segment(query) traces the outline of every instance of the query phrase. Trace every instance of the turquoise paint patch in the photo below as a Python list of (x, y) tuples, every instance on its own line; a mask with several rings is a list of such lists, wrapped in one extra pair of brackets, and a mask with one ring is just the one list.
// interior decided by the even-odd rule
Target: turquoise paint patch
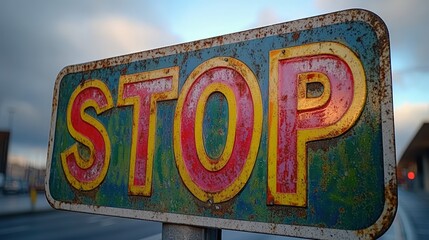
[(228, 131), (228, 126), (229, 118), (228, 109), (229, 111), (228, 103), (224, 95), (218, 92), (215, 92), (209, 96), (206, 104), (203, 122), (203, 139), (205, 148), (208, 156), (213, 159), (218, 159), (222, 154), (224, 150), (226, 142)]

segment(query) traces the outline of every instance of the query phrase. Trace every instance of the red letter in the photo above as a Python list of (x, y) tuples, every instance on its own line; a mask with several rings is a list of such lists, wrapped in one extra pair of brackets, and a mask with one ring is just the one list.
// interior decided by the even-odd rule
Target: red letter
[[(307, 157), (306, 142), (336, 137), (344, 133), (354, 125), (363, 109), (366, 95), (365, 75), (360, 61), (352, 51), (341, 44), (330, 42), (323, 42), (276, 50), (270, 52), (270, 93), (269, 116), (268, 198), (268, 204), (273, 204), (299, 206), (307, 206), (307, 184), (308, 180), (307, 173)], [(308, 86), (315, 83), (319, 86), (321, 93), (314, 96), (308, 91)]]
[(178, 90), (178, 77), (179, 67), (173, 67), (152, 71), (122, 76), (121, 75), (118, 92), (118, 106), (133, 106), (133, 122), (130, 165), (129, 182), (129, 195), (136, 195), (151, 196), (151, 191), (153, 158), (155, 145), (156, 123), (156, 101), (168, 100), (177, 98)]
[[(199, 65), (190, 75), (182, 89), (177, 105), (174, 126), (174, 146), (176, 161), (180, 175), (187, 187), (195, 197), (205, 202), (210, 200), (214, 203), (223, 202), (233, 198), (245, 185), (253, 169), (256, 160), (262, 128), (262, 108), (260, 91), (256, 78), (249, 68), (243, 63), (233, 58), (213, 58)], [(226, 98), (228, 105), (228, 130), (225, 147), (222, 153), (217, 159), (213, 159), (207, 155), (203, 140), (203, 122), (206, 104), (209, 96), (215, 92), (221, 94)], [(211, 116), (215, 118), (219, 116)]]
[(67, 127), (72, 137), (89, 149), (89, 155), (86, 160), (79, 154), (77, 142), (68, 149), (61, 153), (61, 158), (64, 171), (67, 179), (72, 186), (79, 190), (91, 190), (97, 187), (104, 179), (109, 165), (111, 149), (110, 148), (110, 141), (108, 137), (107, 132), (102, 124), (90, 115), (85, 113), (85, 109), (93, 107), (98, 115), (113, 107), (113, 102), (112, 97), (106, 85), (101, 80), (89, 80), (78, 86), (72, 94), (67, 107)]

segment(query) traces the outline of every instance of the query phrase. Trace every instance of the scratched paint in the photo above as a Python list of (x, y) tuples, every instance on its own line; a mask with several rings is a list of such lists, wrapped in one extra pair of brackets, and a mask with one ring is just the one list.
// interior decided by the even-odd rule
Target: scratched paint
[[(275, 34), (263, 29), (244, 32), (249, 35), (242, 39), (243, 33), (213, 39), (123, 57), (93, 64), (73, 66), (66, 68), (57, 81), (51, 137), (48, 164), (47, 188), (49, 202), (59, 208), (153, 220), (314, 238), (349, 237), (367, 238), (377, 236), (388, 228), (396, 210), (396, 188), (394, 162), (392, 101), (391, 95), (388, 48), (387, 32), (379, 33), (380, 22), (377, 17), (364, 11), (354, 10), (275, 26), (270, 28)], [(366, 94), (361, 112), (351, 127), (340, 135), (306, 143), (307, 175), (305, 204), (301, 206), (269, 204), (270, 193), (267, 189), (268, 169), (270, 73), (269, 51), (322, 42), (334, 42), (346, 46), (360, 60), (366, 80)], [(191, 78), (198, 84), (198, 77), (210, 72), (200, 72), (196, 77), (189, 77), (203, 63), (226, 58), (237, 60), (246, 71), (253, 75), (255, 83), (245, 91), (260, 91), (261, 123), (253, 125), (261, 128), (254, 148), (247, 146), (245, 151), (254, 151), (254, 163), (246, 168), (247, 174), (234, 189), (215, 195), (229, 186), (216, 185), (216, 175), (208, 182), (203, 178), (195, 180), (182, 177), (187, 166), (178, 164), (178, 140), (174, 134), (183, 135), (180, 131), (201, 137), (200, 146), (205, 151), (208, 167), (200, 166), (201, 171), (216, 172), (229, 166), (227, 160), (223, 163), (218, 162), (224, 153), (230, 151), (234, 154), (234, 149), (228, 150), (232, 122), (239, 124), (252, 123), (251, 117), (247, 122), (240, 118), (241, 111), (249, 112), (248, 102), (232, 111), (232, 103), (239, 98), (233, 87), (219, 88), (207, 93), (205, 102), (200, 103), (200, 131), (184, 120), (179, 131), (175, 125), (179, 112), (184, 115), (183, 106), (187, 106), (186, 89), (191, 89)], [(109, 167), (102, 182), (91, 185), (90, 189), (82, 191), (70, 184), (61, 161), (61, 153), (77, 142), (67, 128), (67, 106), (74, 91), (91, 79), (97, 79), (104, 83), (110, 91), (115, 106), (99, 114), (92, 108), (85, 109), (85, 113), (100, 122), (108, 135), (111, 146)], [(129, 193), (132, 149), (134, 108), (129, 104), (117, 104), (120, 98), (119, 79), (124, 76), (178, 66), (178, 95), (176, 99), (158, 101), (153, 113), (156, 118), (153, 127), (153, 157), (151, 190), (143, 195)], [(89, 149), (78, 142), (79, 154), (88, 155)], [(204, 193), (191, 190), (205, 187), (197, 187), (201, 184), (208, 184)], [(219, 183), (232, 183), (236, 178), (228, 180), (221, 178)], [(251, 129), (234, 134), (245, 137)], [(189, 148), (181, 148), (182, 153), (188, 154)], [(234, 112), (238, 112), (236, 120), (232, 120)], [(254, 106), (256, 100), (247, 100)], [(320, 97), (329, 85), (325, 85)], [(241, 169), (231, 168), (238, 173)], [(346, 101), (344, 97), (334, 96)], [(196, 100), (195, 109), (199, 106)]]

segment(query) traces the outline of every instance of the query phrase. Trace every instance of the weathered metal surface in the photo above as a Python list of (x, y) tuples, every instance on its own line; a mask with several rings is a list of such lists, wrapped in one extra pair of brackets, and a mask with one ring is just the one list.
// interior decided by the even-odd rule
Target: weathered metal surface
[(198, 227), (185, 225), (171, 224), (164, 223), (162, 229), (162, 240), (186, 240), (190, 239), (201, 240), (221, 240), (221, 229), (208, 228)]
[(375, 238), (388, 229), (396, 213), (397, 199), (389, 43), (386, 26), (376, 15), (364, 10), (349, 10), (184, 44), (67, 67), (60, 72), (55, 85), (47, 169), (46, 193), (51, 206), (60, 209), (144, 219), (173, 223), (313, 238)]

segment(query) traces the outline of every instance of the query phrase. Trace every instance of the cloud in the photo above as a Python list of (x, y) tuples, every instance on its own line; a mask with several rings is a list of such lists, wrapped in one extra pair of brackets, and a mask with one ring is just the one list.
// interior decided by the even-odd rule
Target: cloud
[(429, 31), (426, 31), (429, 20), (427, 16), (427, 11), (429, 8), (429, 1), (423, 0), (411, 0), (407, 1), (397, 0), (380, 0), (376, 1), (366, 0), (362, 1), (344, 0), (316, 0), (315, 3), (317, 7), (325, 11), (337, 11), (341, 9), (354, 8), (364, 8), (374, 12), (383, 19), (388, 27), (390, 35), (393, 63), (399, 68), (412, 68), (416, 66), (428, 67), (427, 58), (429, 51), (427, 40), (429, 37)]
[[(10, 147), (11, 155), (33, 159), (42, 149), (46, 152), (51, 118), (52, 95), (56, 76), (64, 66), (106, 58), (154, 48), (179, 42), (178, 36), (171, 34), (168, 28), (163, 25), (162, 18), (156, 17), (157, 11), (150, 3), (130, 2), (126, 5), (122, 2), (106, 1), (73, 1), (73, 3), (44, 1), (37, 2), (16, 0), (3, 2), (0, 11), (0, 81), (0, 129), (9, 129), (10, 110), (13, 111), (12, 134)], [(37, 161), (45, 161), (38, 157)]]
[[(429, 96), (423, 92), (428, 86), (424, 83), (429, 70), (427, 58), (429, 51), (427, 44), (429, 37), (427, 12), (429, 1), (421, 0), (380, 0), (376, 1), (370, 0), (355, 1), (349, 0), (323, 0), (307, 1), (297, 4), (285, 3), (279, 0), (276, 4), (256, 1), (246, 5), (253, 7), (251, 11), (241, 3), (228, 1), (222, 9), (216, 8), (215, 3), (200, 3), (200, 9), (195, 9), (194, 5), (188, 5), (155, 1), (96, 1), (76, 0), (71, 2), (65, 1), (30, 1), (15, 0), (2, 2), (0, 13), (0, 129), (8, 128), (9, 109), (13, 109), (12, 151), (16, 154), (26, 149), (46, 149), (49, 131), (53, 88), (57, 74), (64, 66), (175, 44), (181, 41), (178, 36), (186, 38), (193, 33), (199, 36), (192, 40), (201, 38), (198, 32), (208, 32), (212, 36), (246, 28), (253, 22), (256, 27), (348, 8), (356, 7), (369, 9), (382, 16), (390, 30), (395, 91), (393, 96), (401, 96), (401, 102), (395, 110), (397, 143), (399, 152), (415, 133), (409, 129), (417, 130), (422, 121), (428, 120), (429, 112), (425, 102), (429, 101), (415, 98), (414, 95)], [(237, 26), (239, 18), (250, 20)], [(315, 11), (313, 2), (318, 7)], [(28, 155), (35, 155), (29, 150)], [(414, 106), (415, 101), (421, 103)], [(194, 21), (191, 25), (185, 24)]]
[(425, 91), (429, 86), (429, 62), (426, 60), (429, 55), (429, 49), (427, 41), (429, 38), (429, 31), (426, 31), (429, 20), (427, 13), (429, 6), (429, 1), (421, 0), (411, 0), (407, 1), (397, 0), (380, 0), (376, 1), (368, 0), (357, 1), (351, 0), (316, 0), (315, 3), (318, 8), (326, 12), (337, 11), (342, 9), (357, 8), (362, 8), (370, 10), (380, 16), (385, 22), (389, 30), (390, 38), (393, 79), (393, 91), (395, 110), (395, 125), (397, 153), (397, 159), (399, 160), (401, 155), (420, 127), (423, 122), (429, 122), (429, 97)]
[(47, 137), (49, 130), (49, 122), (50, 112), (46, 111), (44, 106), (40, 106), (41, 101), (37, 101), (33, 102), (15, 98), (4, 101), (4, 106), (9, 106), (3, 110), (7, 110), (8, 126), (12, 131), (12, 140), (18, 140), (21, 144), (34, 145), (42, 147), (47, 147)]
[(128, 19), (122, 16), (113, 16), (108, 15), (101, 17), (82, 21), (68, 20), (58, 23), (57, 30), (60, 36), (73, 48), (81, 52), (85, 56), (89, 56), (99, 58), (104, 58), (109, 57), (156, 48), (168, 45), (172, 45), (178, 41), (178, 37), (163, 29), (145, 22), (139, 22)]
[(269, 8), (263, 8), (258, 14), (256, 20), (256, 24), (255, 22), (254, 26), (265, 26), (281, 22), (281, 19), (277, 12), (273, 9)]

